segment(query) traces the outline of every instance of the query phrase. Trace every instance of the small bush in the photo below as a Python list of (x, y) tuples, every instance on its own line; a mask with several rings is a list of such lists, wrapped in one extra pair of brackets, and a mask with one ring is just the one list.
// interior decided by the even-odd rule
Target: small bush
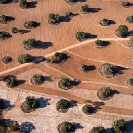
[(125, 121), (122, 119), (118, 120), (117, 120), (113, 122), (112, 126), (112, 130), (116, 133), (121, 133), (125, 132), (126, 126), (125, 125)]
[(80, 67), (80, 70), (83, 72), (87, 72), (88, 70), (88, 66), (84, 64), (83, 63)]
[(98, 126), (100, 127), (93, 127), (90, 131), (89, 133), (103, 133), (105, 130), (103, 126)]
[(132, 23), (133, 23), (133, 14), (132, 16), (128, 16), (126, 19), (127, 22)]
[(11, 56), (6, 56), (1, 60), (6, 64), (7, 64), (11, 62), (13, 61), (11, 60), (13, 60)]
[(19, 8), (26, 9), (28, 8), (28, 2), (25, 0), (20, 0), (19, 6), (21, 7)]
[(133, 78), (129, 78), (131, 79), (128, 79), (127, 83), (131, 86), (133, 86)]
[(24, 27), (27, 29), (31, 29), (36, 27), (37, 26), (37, 22), (33, 21), (28, 21), (24, 23)]
[(108, 26), (110, 23), (109, 19), (104, 18), (98, 23), (102, 26)]
[(94, 107), (90, 105), (87, 104), (83, 106), (82, 109), (83, 113), (85, 113), (87, 115), (91, 115), (94, 111)]
[(98, 46), (96, 47), (100, 47), (104, 46), (104, 44), (102, 40), (97, 39), (95, 42), (95, 44)]
[(76, 37), (77, 40), (81, 41), (85, 39), (86, 37), (86, 33), (84, 32), (77, 32), (75, 37)]
[(20, 55), (18, 58), (18, 62), (21, 64), (31, 62), (32, 56), (29, 54), (23, 54), (25, 55)]
[(18, 125), (17, 121), (10, 121), (10, 125), (9, 126), (11, 131), (18, 131), (19, 129), (19, 123)]
[(18, 32), (19, 31), (16, 27), (12, 27), (12, 33), (14, 34)]
[(131, 5), (130, 4), (129, 2), (122, 2), (121, 5), (122, 7), (127, 8)]
[(6, 82), (6, 85), (11, 88), (15, 87), (17, 84), (17, 79), (14, 77), (9, 78)]
[(66, 12), (65, 16), (67, 17), (71, 17), (70, 18), (74, 15), (73, 14), (72, 12)]
[(9, 22), (9, 17), (7, 16), (4, 15), (0, 16), (0, 23), (7, 24), (5, 23)]
[(0, 33), (0, 40), (3, 40), (9, 37), (10, 34), (8, 32), (2, 31)]
[(88, 5), (85, 4), (85, 5), (81, 7), (80, 12), (83, 13), (88, 13), (89, 11)]
[(31, 49), (36, 47), (35, 43), (35, 39), (33, 38), (31, 39), (30, 39), (23, 41), (24, 46), (26, 46), (30, 49)]
[(51, 13), (50, 15), (49, 13), (48, 20), (49, 24), (55, 24), (59, 23), (60, 19), (60, 15), (59, 14), (55, 14)]

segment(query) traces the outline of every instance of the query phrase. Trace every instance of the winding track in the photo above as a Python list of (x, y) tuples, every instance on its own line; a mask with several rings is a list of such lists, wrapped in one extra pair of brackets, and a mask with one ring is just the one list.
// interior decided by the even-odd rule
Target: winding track
[[(106, 41), (115, 40), (113, 41), (125, 40), (129, 40), (129, 38), (97, 38), (95, 39), (88, 40), (81, 42), (80, 42), (74, 45), (69, 46), (65, 48), (58, 50), (58, 52), (62, 52), (76, 47), (87, 44), (88, 43), (93, 42), (98, 39)], [(17, 70), (21, 68), (26, 67), (29, 65), (33, 65), (35, 63), (24, 63), (26, 64), (22, 64), (16, 67), (6, 70), (2, 72), (0, 72), (0, 76), (2, 76), (3, 75), (11, 72)], [(51, 56), (57, 51), (55, 51), (49, 54), (45, 55), (46, 58)]]

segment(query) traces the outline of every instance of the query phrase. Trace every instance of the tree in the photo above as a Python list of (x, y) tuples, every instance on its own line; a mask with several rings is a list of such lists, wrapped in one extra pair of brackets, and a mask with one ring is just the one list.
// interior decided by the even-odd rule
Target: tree
[(81, 7), (80, 12), (83, 13), (88, 13), (89, 11), (88, 5), (85, 4), (85, 5)]
[(13, 60), (11, 56), (6, 56), (1, 60), (6, 64), (7, 64), (11, 62), (13, 61), (11, 60)]
[(15, 87), (17, 84), (17, 79), (13, 76), (11, 77), (6, 81), (6, 85), (11, 88)]
[(36, 27), (37, 26), (37, 22), (35, 21), (28, 21), (24, 23), (24, 27), (27, 29), (31, 29)]
[(108, 26), (110, 24), (110, 20), (105, 18), (104, 18), (98, 23), (102, 26)]
[(99, 47), (105, 46), (104, 45), (104, 44), (102, 40), (97, 39), (95, 42), (95, 44)]
[(0, 18), (0, 23), (7, 24), (5, 23), (9, 22), (9, 17), (4, 15), (1, 15)]
[(84, 64), (83, 63), (80, 67), (80, 70), (83, 72), (87, 72), (88, 70), (88, 66)]
[(60, 15), (59, 14), (55, 14), (51, 13), (50, 15), (49, 13), (48, 20), (49, 24), (57, 24), (60, 20)]
[(19, 129), (19, 123), (18, 125), (17, 121), (10, 121), (10, 125), (8, 126), (10, 126), (10, 130), (13, 131), (18, 131)]
[(76, 37), (77, 40), (81, 41), (86, 38), (86, 33), (84, 32), (77, 32), (75, 37)]
[(30, 49), (31, 49), (36, 47), (35, 43), (35, 39), (33, 38), (23, 41), (23, 44), (26, 46)]
[(0, 40), (3, 40), (9, 37), (10, 34), (8, 32), (2, 31), (0, 33)]
[(89, 133), (103, 133), (105, 129), (104, 128), (103, 126), (98, 126), (100, 127), (93, 127), (90, 131)]
[(27, 9), (28, 7), (28, 2), (25, 0), (20, 0), (19, 6), (23, 9)]
[(12, 27), (12, 33), (14, 34), (18, 32), (19, 31), (16, 27)]
[(132, 16), (128, 16), (126, 19), (127, 22), (132, 23), (133, 23), (133, 14)]
[(94, 111), (94, 107), (90, 105), (86, 104), (82, 107), (83, 114), (84, 113), (87, 115), (91, 115)]
[(32, 56), (29, 54), (22, 54), (24, 55), (20, 55), (18, 58), (18, 62), (21, 64), (29, 62), (31, 62)]
[(122, 38), (126, 36), (128, 32), (128, 27), (125, 25), (120, 25), (116, 31), (115, 30), (115, 34), (119, 37), (123, 37)]
[(133, 78), (129, 78), (127, 82), (129, 84), (127, 85), (133, 86)]
[(126, 127), (124, 119), (119, 119), (121, 120), (117, 120), (113, 122), (112, 126), (112, 130), (116, 133), (121, 133), (122, 132), (123, 133), (126, 129)]
[(71, 18), (73, 15), (73, 13), (71, 12), (67, 12), (66, 11), (65, 16)]
[(131, 5), (130, 4), (129, 2), (122, 2), (121, 5), (122, 7), (127, 8)]

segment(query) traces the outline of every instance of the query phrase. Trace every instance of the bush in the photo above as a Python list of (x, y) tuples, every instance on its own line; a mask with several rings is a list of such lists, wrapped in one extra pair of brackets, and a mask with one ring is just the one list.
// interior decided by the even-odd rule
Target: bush
[(116, 133), (123, 133), (125, 130), (126, 129), (125, 122), (123, 119), (119, 119), (121, 120), (117, 120), (113, 122), (112, 126), (112, 130)]
[(70, 18), (74, 15), (73, 14), (72, 12), (66, 12), (65, 16), (67, 17), (71, 17)]
[(108, 26), (110, 23), (109, 19), (104, 18), (98, 23), (102, 26)]
[(68, 111), (70, 104), (71, 103), (67, 100), (65, 99), (61, 99), (56, 103), (56, 107), (57, 111), (62, 112), (64, 113)]
[(10, 34), (8, 32), (2, 31), (0, 33), (0, 40), (3, 40), (9, 37)]
[(9, 22), (9, 17), (7, 16), (4, 15), (0, 16), (0, 23), (7, 24), (5, 23)]
[(83, 63), (80, 67), (80, 70), (83, 72), (87, 72), (88, 70), (88, 66), (84, 64)]
[(18, 32), (19, 31), (16, 27), (12, 27), (12, 33), (14, 34)]
[(17, 121), (10, 121), (10, 125), (9, 126), (11, 131), (18, 131), (19, 129), (19, 123), (18, 125)]
[(28, 2), (25, 0), (20, 0), (19, 6), (23, 9), (27, 9), (28, 7)]
[(55, 14), (51, 13), (50, 15), (49, 13), (48, 20), (49, 24), (55, 24), (59, 23), (60, 19), (60, 15), (59, 14)]
[(68, 133), (76, 131), (75, 130), (74, 126), (69, 122), (61, 122), (63, 123), (59, 124), (57, 128), (59, 133)]
[(6, 56), (1, 60), (6, 64), (7, 64), (11, 62), (12, 61), (12, 57), (10, 56)]
[(37, 22), (33, 21), (28, 21), (24, 23), (24, 27), (27, 29), (31, 29), (36, 27), (37, 26)]
[(11, 88), (15, 87), (17, 84), (17, 79), (13, 76), (14, 77), (10, 77), (6, 82), (6, 85)]
[(129, 78), (131, 79), (127, 79), (129, 80), (127, 81), (128, 85), (133, 86), (133, 78)]
[(39, 85), (43, 84), (44, 80), (45, 80), (43, 76), (38, 74), (34, 74), (36, 75), (33, 75), (31, 79), (31, 83), (34, 85)]
[(18, 62), (21, 64), (31, 62), (32, 58), (33, 57), (29, 54), (23, 54), (25, 55), (20, 55), (18, 58)]
[(125, 25), (120, 25), (116, 31), (115, 30), (115, 34), (119, 37), (123, 37), (122, 38), (126, 36), (128, 32), (128, 27)]
[(127, 22), (132, 23), (133, 23), (133, 14), (132, 16), (128, 16), (126, 19)]
[(98, 126), (100, 127), (93, 127), (89, 133), (103, 133), (105, 129), (104, 128), (103, 126)]
[(128, 2), (122, 2), (121, 5), (122, 7), (126, 8), (130, 6), (130, 3)]
[(88, 5), (85, 4), (85, 5), (81, 7), (80, 12), (83, 13), (88, 13), (89, 11)]
[(87, 104), (83, 106), (82, 109), (83, 113), (85, 113), (87, 115), (91, 115), (94, 111), (94, 107), (90, 105)]
[(35, 39), (33, 38), (31, 39), (30, 39), (23, 41), (24, 46), (28, 47), (28, 49), (31, 49), (36, 47), (35, 43)]
[(95, 42), (95, 44), (98, 46), (96, 47), (100, 47), (104, 46), (104, 44), (102, 40), (97, 39)]
[(77, 40), (81, 41), (85, 39), (86, 37), (86, 33), (84, 32), (77, 32), (75, 37), (76, 37)]

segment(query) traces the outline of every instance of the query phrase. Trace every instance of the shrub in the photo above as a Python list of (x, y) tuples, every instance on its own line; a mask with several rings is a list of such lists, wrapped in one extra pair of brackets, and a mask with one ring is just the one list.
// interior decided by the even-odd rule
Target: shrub
[(0, 16), (0, 23), (7, 24), (5, 23), (9, 22), (9, 17), (7, 16), (4, 15)]
[(104, 44), (102, 40), (97, 39), (95, 42), (95, 44), (99, 47), (105, 46), (104, 45)]
[(113, 122), (112, 126), (112, 130), (116, 133), (121, 133), (122, 132), (123, 133), (125, 130), (126, 129), (125, 122), (123, 119), (119, 119), (121, 120), (117, 120)]
[(10, 56), (6, 56), (1, 60), (6, 64), (7, 64), (11, 62), (12, 61), (12, 57)]
[(50, 15), (49, 13), (48, 20), (49, 24), (55, 24), (59, 23), (60, 19), (60, 15), (59, 14), (55, 14), (51, 13)]
[(80, 12), (83, 13), (88, 13), (89, 11), (88, 5), (85, 4), (85, 5), (81, 7)]
[(126, 19), (127, 22), (132, 23), (133, 23), (133, 14), (132, 16), (128, 16)]
[(28, 8), (28, 2), (25, 0), (20, 0), (19, 6), (21, 7), (19, 8), (26, 9)]
[(46, 59), (46, 63), (50, 63), (51, 61), (51, 59), (47, 58)]
[(14, 77), (10, 77), (6, 82), (6, 85), (11, 88), (15, 87), (17, 84), (17, 79), (13, 76)]
[(97, 93), (98, 98), (101, 100), (108, 100), (113, 96), (113, 92), (111, 88), (109, 87), (103, 87), (105, 88), (101, 88)]
[(71, 17), (70, 18), (74, 15), (73, 14), (72, 12), (66, 12), (65, 16), (67, 17)]
[(9, 126), (11, 131), (18, 131), (19, 129), (19, 123), (18, 125), (17, 121), (10, 121), (10, 125)]
[(94, 107), (90, 105), (87, 104), (83, 106), (82, 109), (83, 113), (85, 113), (87, 115), (91, 115), (94, 111)]
[(58, 125), (57, 130), (58, 128), (59, 133), (68, 133), (76, 131), (75, 130), (74, 125), (73, 127), (72, 123), (68, 122), (62, 122), (62, 123)]
[(32, 56), (29, 54), (22, 54), (24, 55), (20, 55), (18, 58), (18, 62), (21, 64), (31, 62)]
[(131, 79), (128, 79), (127, 83), (131, 86), (133, 86), (133, 78), (129, 78)]
[(36, 47), (35, 43), (35, 39), (33, 38), (31, 39), (30, 39), (23, 41), (24, 46), (26, 46), (30, 49), (31, 49)]
[(43, 76), (38, 74), (34, 74), (36, 75), (33, 75), (31, 79), (31, 83), (34, 85), (39, 85), (43, 84), (44, 80), (45, 80)]
[(90, 131), (89, 133), (103, 133), (105, 129), (104, 128), (103, 126), (98, 126), (100, 127), (93, 127)]
[(122, 2), (121, 5), (122, 7), (126, 8), (130, 6), (130, 3), (128, 2)]
[(0, 40), (3, 40), (9, 37), (10, 34), (8, 32), (2, 31), (0, 33)]
[(75, 37), (76, 37), (77, 40), (81, 41), (85, 39), (86, 37), (86, 33), (84, 32), (77, 32)]
[(12, 33), (14, 34), (18, 32), (19, 31), (16, 27), (12, 27)]
[(115, 66), (112, 66), (114, 65), (107, 63), (105, 63), (101, 65), (99, 69), (99, 71), (101, 75), (106, 77), (109, 78), (114, 76), (115, 74), (115, 70), (116, 72)]
[(110, 23), (109, 19), (104, 18), (98, 23), (102, 26), (108, 26)]
[(24, 23), (24, 27), (27, 29), (31, 29), (36, 27), (37, 26), (37, 22), (33, 21), (28, 21)]
[(84, 64), (83, 63), (80, 67), (80, 70), (83, 72), (87, 72), (88, 70), (88, 66)]
[(126, 36), (128, 32), (128, 27), (125, 25), (120, 25), (116, 31), (115, 30), (115, 34), (119, 37), (123, 37), (122, 38)]
[(68, 111), (70, 104), (71, 103), (67, 100), (65, 99), (61, 99), (56, 103), (56, 107), (57, 111), (59, 111), (60, 113), (60, 111), (64, 113)]

